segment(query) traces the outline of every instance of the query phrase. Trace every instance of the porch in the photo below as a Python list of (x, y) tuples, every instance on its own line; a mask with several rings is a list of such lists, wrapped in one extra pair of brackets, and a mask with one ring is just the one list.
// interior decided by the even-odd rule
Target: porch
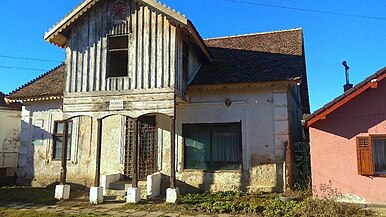
[[(88, 143), (92, 148), (88, 151), (96, 153), (91, 155), (90, 161), (95, 161), (95, 164), (90, 164), (90, 169), (94, 170), (93, 184), (90, 190), (90, 202), (95, 204), (103, 202), (104, 198), (110, 198), (114, 196), (119, 199), (126, 197), (126, 202), (134, 203), (138, 203), (142, 194), (142, 199), (154, 198), (160, 194), (161, 184), (161, 177), (168, 180), (168, 188), (166, 191), (166, 202), (176, 203), (180, 194), (176, 187), (175, 164), (175, 117), (159, 113), (145, 113), (137, 117), (131, 117), (125, 114), (115, 113), (104, 116), (100, 113), (96, 113), (91, 117), (83, 115), (79, 115), (68, 117), (62, 121), (55, 123), (55, 125), (60, 125), (60, 135), (61, 144), (60, 151), (61, 162), (60, 185), (56, 186), (55, 198), (60, 199), (69, 199), (69, 187), (67, 183), (67, 175), (69, 158), (66, 154), (71, 153), (71, 144), (72, 135), (68, 136), (76, 126), (72, 126), (74, 122), (78, 124), (78, 149), (81, 150), (81, 146)], [(89, 136), (89, 141), (85, 141), (84, 137)], [(162, 140), (163, 136), (170, 139)], [(54, 137), (54, 141), (59, 139)], [(85, 153), (80, 153), (81, 157)], [(163, 177), (160, 172), (162, 169)]]

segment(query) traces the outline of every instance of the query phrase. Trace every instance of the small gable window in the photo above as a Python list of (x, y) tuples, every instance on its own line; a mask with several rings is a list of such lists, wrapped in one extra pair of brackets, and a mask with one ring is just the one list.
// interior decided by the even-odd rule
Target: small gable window
[(369, 175), (386, 174), (386, 136), (372, 136), (368, 137), (357, 137), (357, 150), (358, 172), (361, 175)]
[(128, 35), (114, 35), (109, 37), (108, 44), (108, 68), (107, 77), (121, 77), (128, 76)]

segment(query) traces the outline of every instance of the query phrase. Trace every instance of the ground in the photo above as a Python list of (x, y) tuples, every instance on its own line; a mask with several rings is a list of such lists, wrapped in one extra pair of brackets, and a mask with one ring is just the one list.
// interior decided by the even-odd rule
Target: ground
[(248, 194), (240, 192), (224, 192), (214, 193), (192, 194), (182, 195), (180, 204), (166, 204), (163, 199), (151, 201), (141, 201), (140, 204), (127, 204), (123, 202), (106, 202), (102, 204), (93, 205), (88, 202), (88, 192), (81, 189), (71, 191), (71, 199), (67, 201), (58, 201), (53, 198), (54, 192), (53, 188), (10, 187), (2, 187), (0, 190), (0, 216), (15, 217), (35, 217), (39, 216), (58, 217), (81, 216), (145, 216), (149, 217), (168, 216), (186, 216), (216, 216), (220, 217), (239, 216), (379, 216), (383, 212), (386, 217), (386, 207), (379, 207), (362, 206), (347, 204), (341, 204), (328, 200), (316, 200), (302, 197), (305, 195), (300, 195), (302, 201), (285, 203), (280, 201), (277, 194), (267, 194), (263, 193), (255, 194)]

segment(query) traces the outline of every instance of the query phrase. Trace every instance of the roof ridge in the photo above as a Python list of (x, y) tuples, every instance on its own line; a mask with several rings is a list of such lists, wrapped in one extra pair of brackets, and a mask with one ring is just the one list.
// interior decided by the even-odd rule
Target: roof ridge
[(254, 35), (270, 34), (284, 32), (294, 31), (303, 30), (300, 26), (299, 28), (287, 29), (283, 30), (279, 30), (263, 32), (254, 33), (240, 34), (236, 35), (224, 36), (208, 38), (204, 39), (204, 41), (210, 40), (223, 39), (239, 37), (253, 36)]
[(12, 91), (7, 94), (6, 95), (6, 96), (10, 96), (10, 95), (15, 93), (23, 88), (24, 88), (30, 85), (36, 81), (47, 75), (56, 70), (66, 64), (63, 61), (62, 63), (53, 68), (46, 72), (29, 81), (21, 86)]

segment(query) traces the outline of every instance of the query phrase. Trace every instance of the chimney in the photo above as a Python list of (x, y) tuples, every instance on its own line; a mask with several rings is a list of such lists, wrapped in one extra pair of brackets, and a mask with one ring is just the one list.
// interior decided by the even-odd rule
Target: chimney
[(343, 61), (342, 64), (345, 68), (346, 84), (342, 87), (344, 87), (344, 92), (352, 88), (353, 86), (353, 84), (350, 84), (349, 81), (349, 76), (348, 69), (349, 71), (349, 66), (348, 66), (346, 61)]

